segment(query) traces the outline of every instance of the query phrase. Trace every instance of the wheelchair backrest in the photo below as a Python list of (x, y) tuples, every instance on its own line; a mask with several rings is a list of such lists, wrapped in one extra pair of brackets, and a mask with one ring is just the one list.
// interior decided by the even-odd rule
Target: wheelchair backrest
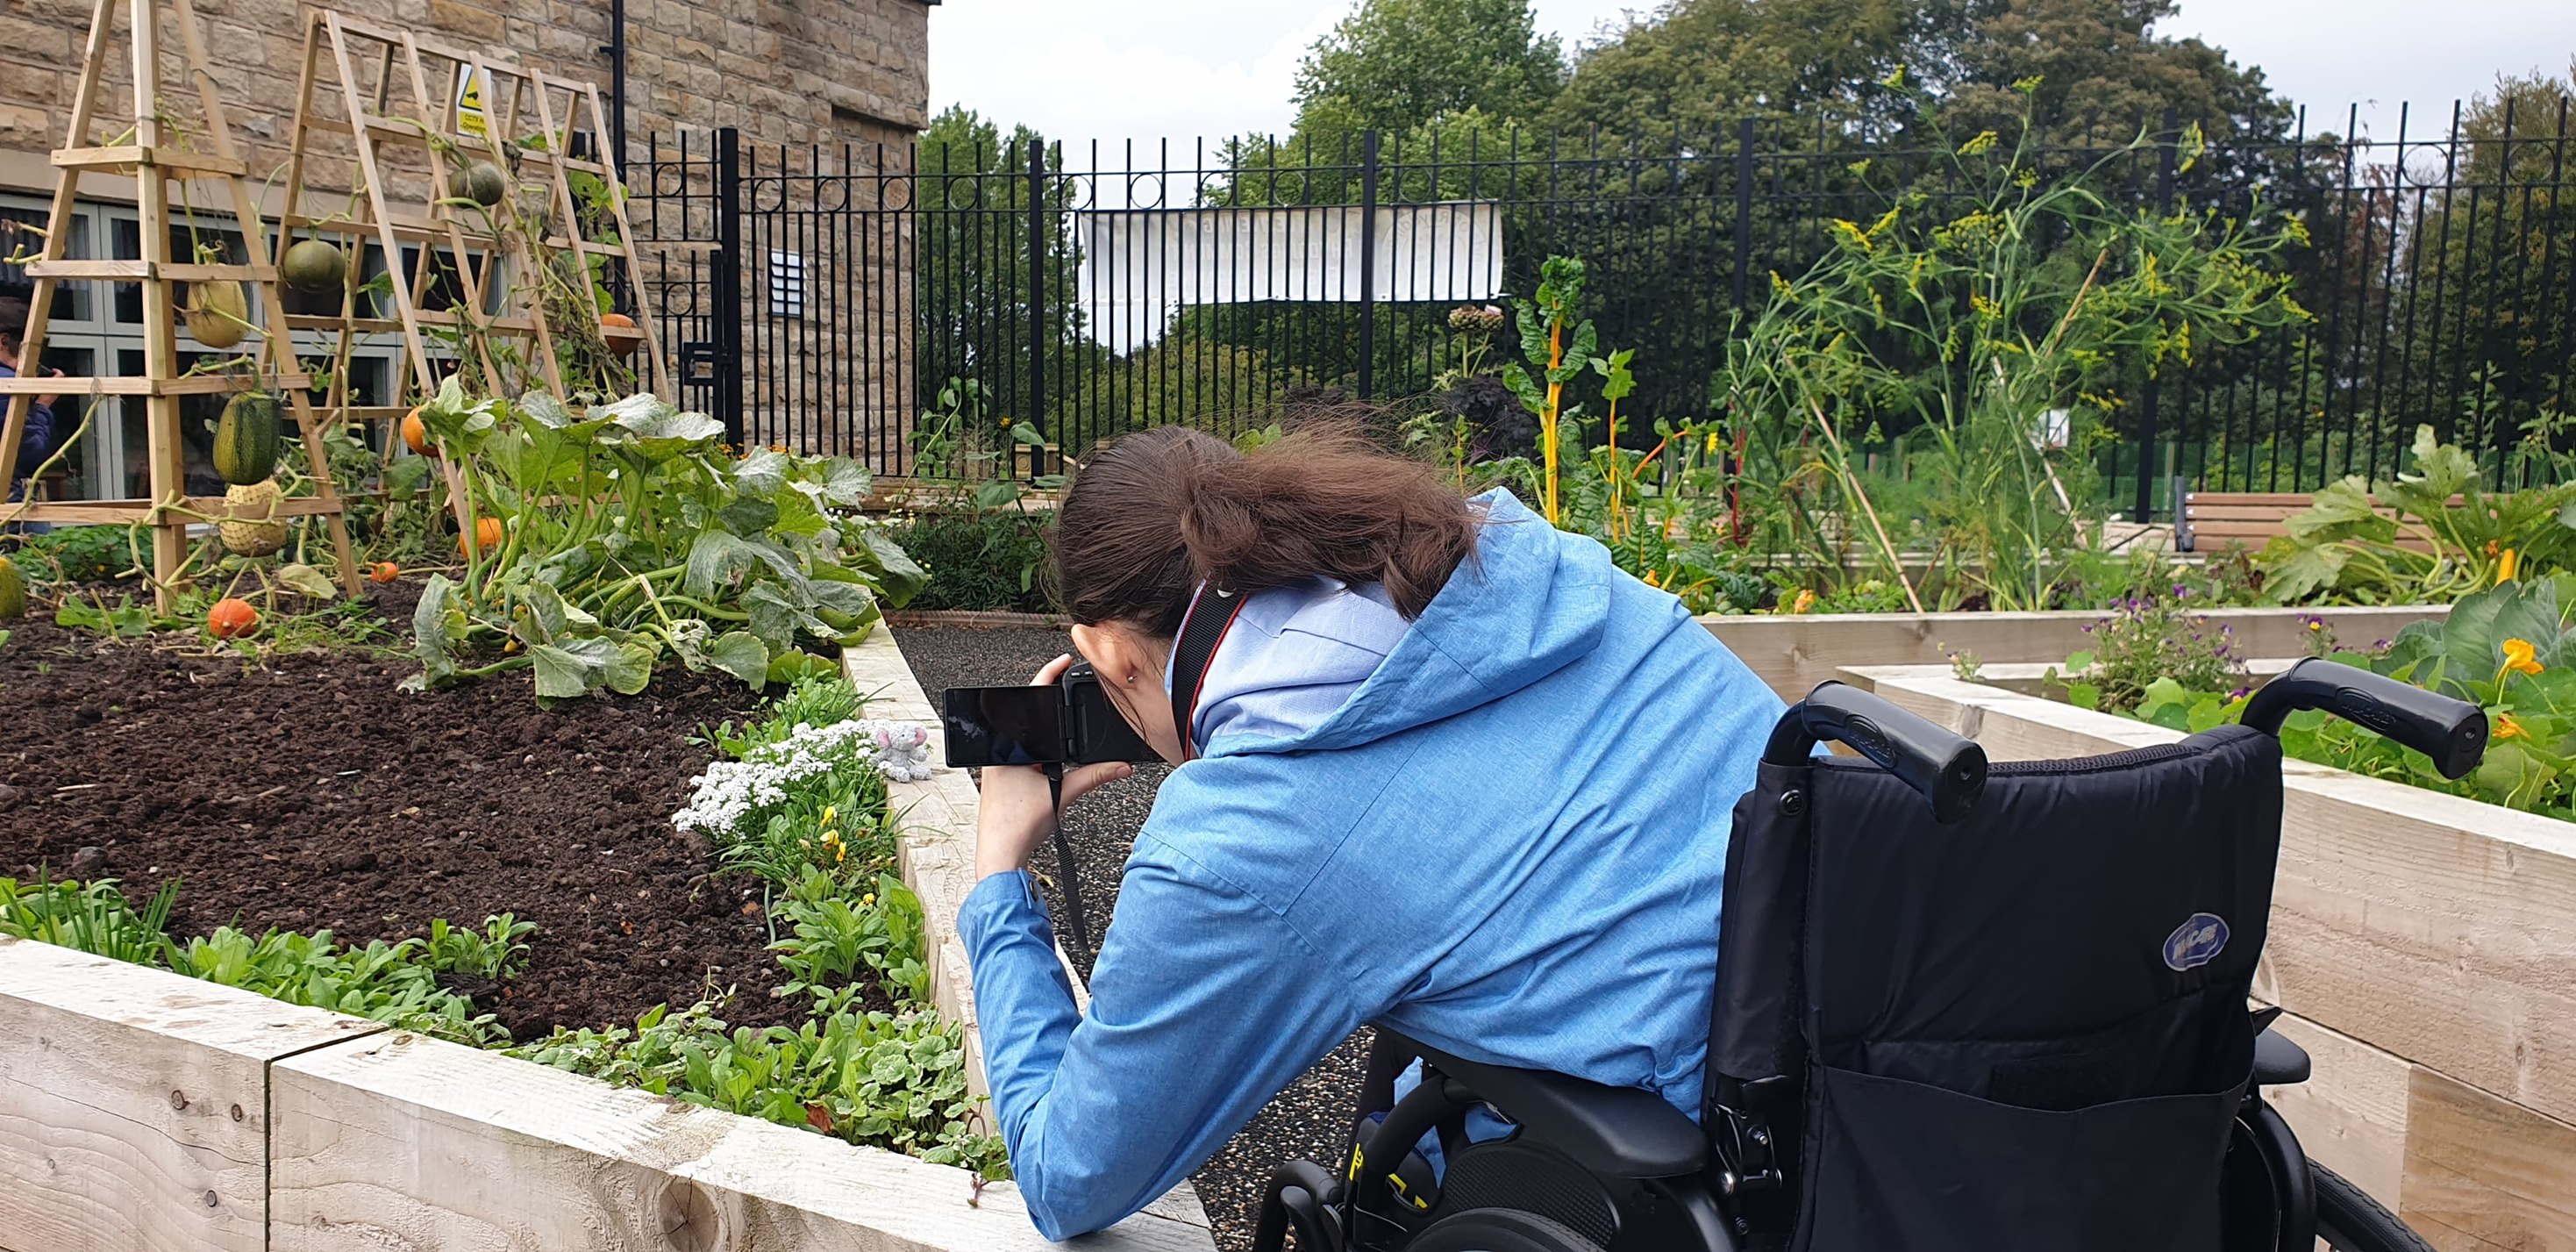
[[(1705, 1123), (1720, 1149), (1758, 1124), (1781, 1172), (1779, 1224), (1839, 1226), (1847, 1242), (1889, 1235), (1818, 1210), (1818, 1203), (1905, 1210), (1975, 1181), (1945, 1157), (1975, 1157), (1989, 1189), (2083, 1188), (2068, 1171), (2127, 1136), (2130, 1150), (2175, 1156), (2164, 1189), (2177, 1195), (2214, 1164), (2252, 1057), (2245, 999), (2265, 938), (2282, 812), (2279, 743), (2268, 734), (2225, 726), (2177, 744), (2099, 757), (1993, 765), (1982, 798), (1962, 821), (1936, 823), (1920, 794), (1877, 766), (1843, 757), (1763, 767), (1755, 789), (1739, 801), (1728, 859)], [(2137, 1204), (2075, 1201), (2055, 1213), (1981, 1214), (2054, 1239), (2093, 1240), (2097, 1224), (2140, 1221)], [(2198, 1229), (2201, 1200), (2166, 1200), (2191, 1210), (2155, 1219)], [(2146, 1104), (2147, 1119), (2095, 1111)]]

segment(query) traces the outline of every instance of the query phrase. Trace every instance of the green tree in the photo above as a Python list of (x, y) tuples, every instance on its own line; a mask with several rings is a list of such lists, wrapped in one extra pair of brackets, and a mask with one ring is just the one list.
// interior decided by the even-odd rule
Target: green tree
[(1650, 15), (1633, 21), (1614, 38), (1580, 54), (1571, 77), (1547, 115), (1552, 130), (1573, 134), (1596, 128), (1612, 133), (1700, 139), (1741, 118), (1852, 120), (1885, 97), (1868, 89), (1902, 64), (1922, 64), (1959, 24), (1954, 6), (1894, 0), (1669, 0)]
[(2402, 323), (2413, 331), (2411, 371), (2431, 393), (2451, 399), (2451, 438), (2489, 461), (2527, 436), (2562, 452), (2575, 445), (2576, 317), (2571, 317), (2571, 290), (2576, 290), (2576, 166), (2568, 160), (2570, 132), (2576, 125), (2576, 62), (2565, 81), (2542, 75), (2503, 78), (2463, 113), (2450, 188), (2432, 193), (2409, 235), (2408, 287), (2400, 297), (2421, 302), (2421, 311)]
[(1299, 106), (1297, 134), (1335, 137), (1368, 129), (1399, 133), (1445, 114), (1473, 110), (1508, 121), (1533, 120), (1554, 97), (1565, 79), (1564, 57), (1557, 39), (1538, 35), (1530, 0), (1361, 0), (1358, 8), (1315, 44), (1300, 69), (1294, 98)]
[[(2286, 134), (2294, 115), (2289, 104), (2269, 91), (2259, 68), (2237, 66), (2223, 51), (2194, 38), (2159, 38), (2151, 27), (2179, 11), (2177, 0), (1980, 0), (1940, 68), (1948, 77), (1940, 113), (1948, 132), (1969, 135), (1988, 128), (2008, 132), (2025, 114), (2050, 133), (2097, 126), (2115, 144), (2158, 122), (2168, 108), (2217, 143), (2240, 138), (2271, 139)], [(2039, 84), (2027, 101), (2016, 85), (2035, 79)]]
[[(919, 206), (915, 285), (917, 406), (931, 407), (940, 388), (952, 377), (978, 381), (994, 418), (1031, 419), (1037, 380), (1029, 343), (1030, 259), (1028, 151), (1041, 136), (1026, 126), (1014, 127), (1006, 136), (996, 124), (961, 106), (953, 106), (936, 117), (918, 144), (915, 183)], [(1086, 338), (1076, 288), (1081, 254), (1072, 236), (1070, 180), (1049, 179), (1045, 193), (1051, 227), (1040, 241), (1049, 409), (1073, 392), (1099, 352)]]

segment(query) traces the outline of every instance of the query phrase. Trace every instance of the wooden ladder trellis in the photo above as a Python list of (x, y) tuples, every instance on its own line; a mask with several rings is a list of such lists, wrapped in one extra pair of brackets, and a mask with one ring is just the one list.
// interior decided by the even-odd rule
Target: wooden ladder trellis
[[(189, 522), (229, 512), (224, 499), (186, 496), (180, 398), (266, 388), (282, 391), (298, 425), (316, 487), (315, 495), (279, 502), (277, 516), (326, 516), (344, 589), (354, 595), (358, 579), (341, 504), (320, 436), (325, 424), (308, 400), (309, 378), (295, 354), (260, 211), (209, 67), (202, 30), (190, 0), (96, 0), (64, 146), (51, 155), (58, 173), (41, 255), (25, 267), (34, 281), (29, 324), (21, 354), (28, 375), (0, 381), (8, 412), (0, 427), (0, 483), (10, 482), (32, 402), (39, 395), (136, 396), (145, 399), (149, 499), (0, 505), (0, 515), (38, 521), (145, 524), (152, 526), (155, 602), (166, 612), (184, 575)], [(54, 294), (61, 281), (139, 282), (142, 294), (146, 370), (139, 377), (43, 378), (40, 363)], [(257, 290), (262, 321), (260, 347), (247, 372), (194, 372), (179, 367), (173, 284), (240, 280)], [(87, 172), (130, 173), (137, 181), (141, 257), (128, 260), (73, 259), (66, 254), (81, 178)], [(171, 257), (170, 187), (206, 179), (223, 182), (249, 263), (207, 264)], [(94, 144), (93, 128), (119, 9), (126, 11), (132, 70), (132, 127), (108, 144)], [(199, 150), (163, 106), (161, 25), (166, 4), (181, 36), (185, 75), (201, 108), (208, 151)]]
[[(653, 335), (648, 293), (639, 280), (623, 187), (613, 165), (571, 153), (575, 133), (607, 134), (598, 89), (327, 10), (315, 10), (308, 22), (285, 181), (290, 197), (278, 246), (281, 259), (293, 233), (332, 234), (379, 246), (386, 261), (392, 318), (358, 317), (354, 291), (340, 318), (309, 321), (355, 332), (399, 332), (403, 343), (396, 387), (424, 398), (436, 392), (443, 367), (473, 370), (487, 395), (540, 385), (560, 396), (568, 385), (564, 356), (578, 338), (645, 354), (639, 380), (658, 395), (671, 393), (663, 353)], [(568, 308), (549, 309), (543, 283), (568, 269), (587, 283), (593, 257), (610, 263), (605, 284), (623, 286), (635, 328), (600, 327), (592, 309), (583, 328), (558, 323)], [(323, 134), (349, 135), (354, 188), (343, 211), (320, 214), (307, 178)], [(488, 210), (451, 197), (445, 179), (469, 160), (487, 160), (505, 173), (508, 191)], [(569, 176), (577, 173), (599, 180), (609, 238), (584, 238), (582, 208)], [(409, 409), (400, 403), (352, 413), (393, 419)], [(449, 84), (472, 84), (479, 100), (469, 108)], [(516, 357), (500, 340), (522, 341), (528, 354)], [(453, 298), (428, 299), (450, 280)], [(399, 98), (410, 112), (392, 115)]]

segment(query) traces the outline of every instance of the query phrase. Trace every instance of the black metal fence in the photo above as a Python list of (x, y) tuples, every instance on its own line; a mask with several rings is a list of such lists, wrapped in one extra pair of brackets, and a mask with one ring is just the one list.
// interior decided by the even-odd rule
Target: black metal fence
[[(1067, 454), (1128, 428), (1184, 421), (1236, 432), (1311, 398), (1420, 403), (1460, 368), (1448, 311), (1528, 296), (1547, 255), (1581, 256), (1589, 272), (1584, 308), (1607, 345), (1636, 349), (1637, 392), (1623, 407), (1642, 418), (1710, 416), (1709, 382), (1739, 321), (1828, 250), (1835, 222), (1875, 218), (1894, 187), (1934, 201), (1967, 196), (1944, 149), (1873, 144), (1843, 133), (1748, 122), (1662, 144), (1471, 130), (1407, 146), (1366, 133), (1330, 149), (1253, 144), (796, 149), (754, 146), (725, 131), (661, 141), (630, 167), (642, 229), (664, 243), (646, 269), (695, 402), (756, 441), (861, 456), (884, 473), (936, 472), (912, 458), (912, 433), (954, 378), (975, 381), (982, 401), (953, 416), (968, 431), (1027, 422)], [(2168, 482), (2209, 490), (2307, 490), (2343, 475), (2397, 472), (2418, 423), (2472, 446), (2500, 476), (2515, 473), (2514, 449), (2556, 443), (2576, 385), (2576, 204), (2566, 98), (2451, 113), (2438, 132), (2375, 140), (2335, 134), (2204, 145), (2171, 117), (2149, 131), (2068, 135), (2030, 149), (2033, 167), (2050, 176), (2087, 168), (2103, 195), (2143, 212), (2263, 213), (2300, 224), (2311, 242), (2289, 262), (2309, 323), (2228, 352), (2205, 353), (2125, 394), (2096, 465), (2138, 515), (2169, 513)]]

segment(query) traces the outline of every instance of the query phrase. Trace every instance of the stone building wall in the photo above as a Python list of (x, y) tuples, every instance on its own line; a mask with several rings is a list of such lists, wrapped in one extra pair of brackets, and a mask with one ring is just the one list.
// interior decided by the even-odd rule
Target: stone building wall
[[(632, 146), (677, 128), (739, 127), (747, 138), (782, 144), (902, 142), (927, 124), (928, 6), (921, 0), (628, 0), (628, 126)], [(374, 22), (408, 27), (451, 44), (608, 87), (609, 0), (340, 0), (339, 9)], [(18, 190), (49, 190), (41, 158), (62, 141), (91, 6), (81, 0), (0, 0), (0, 153), (39, 159), (7, 161), (0, 183)], [(195, 0), (237, 139), (250, 146), (253, 170), (264, 170), (282, 157), (309, 6), (296, 0)], [(122, 44), (114, 50), (115, 86), (126, 92)], [(127, 110), (124, 98), (102, 100), (108, 116)], [(164, 35), (174, 61), (179, 42)]]
[[(649, 162), (674, 156), (683, 131), (693, 157), (703, 163), (717, 127), (739, 128), (752, 181), (744, 201), (768, 212), (761, 225), (746, 225), (743, 267), (746, 416), (754, 432), (811, 450), (848, 447), (861, 429), (903, 422), (911, 410), (909, 204), (910, 140), (927, 125), (928, 7), (924, 0), (626, 0), (629, 181), (646, 197)], [(0, 0), (0, 169), (1, 217), (33, 223), (55, 180), (47, 155), (63, 143), (93, 0)], [(194, 0), (225, 109), (266, 209), (278, 212), (310, 4), (299, 0)], [(336, 0), (329, 6), (376, 25), (410, 29), (435, 42), (597, 85), (610, 108), (610, 0)], [(684, 273), (714, 235), (707, 165), (691, 165), (686, 206), (674, 212), (635, 206), (646, 275)], [(304, 186), (331, 209), (355, 173), (346, 134), (316, 134)], [(130, 55), (120, 23), (90, 140), (105, 140), (131, 120)], [(811, 258), (810, 300), (791, 317), (774, 311), (765, 285), (773, 249)], [(97, 345), (70, 365), (105, 369), (140, 328), (112, 323), (108, 284), (90, 284)], [(385, 155), (387, 188), (417, 204), (428, 173), (416, 150)], [(182, 44), (173, 25), (164, 29), (164, 89), (182, 97), (172, 112), (193, 118), (197, 106), (178, 74)], [(709, 335), (704, 317), (670, 319), (657, 328), (676, 374), (685, 341)], [(88, 174), (82, 197), (107, 206), (133, 204), (132, 179)], [(656, 301), (662, 312), (713, 293), (683, 282)], [(214, 222), (226, 206), (219, 194), (197, 193), (194, 216)], [(31, 235), (0, 238), (0, 253), (36, 245)], [(387, 114), (412, 113), (407, 91), (398, 91)], [(22, 270), (0, 265), (0, 286), (22, 282)]]

